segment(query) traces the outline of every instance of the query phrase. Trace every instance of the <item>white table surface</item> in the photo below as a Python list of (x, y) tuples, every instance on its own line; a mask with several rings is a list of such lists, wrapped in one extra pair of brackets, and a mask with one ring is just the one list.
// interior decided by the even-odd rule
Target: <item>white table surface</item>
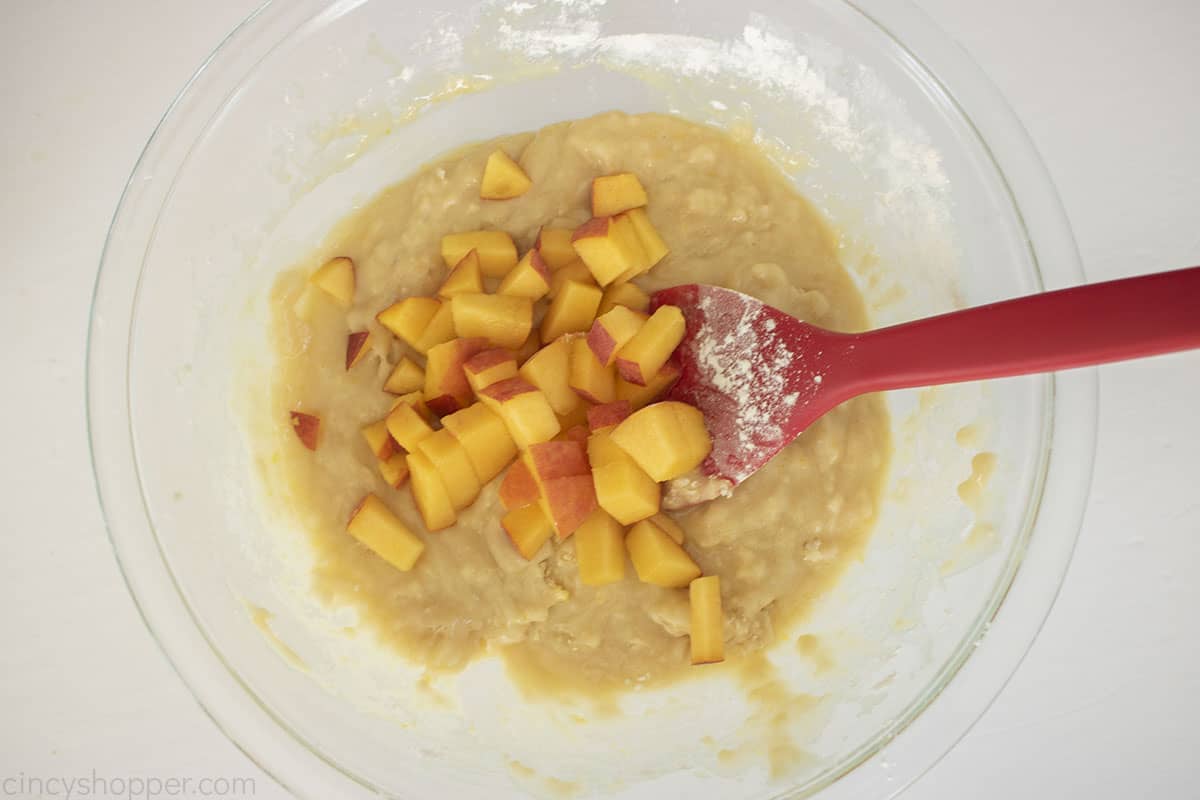
[[(285, 794), (227, 741), (199, 708), (143, 628), (112, 556), (92, 484), (85, 429), (83, 369), (88, 307), (99, 251), (124, 180), (164, 107), (203, 58), (259, 0), (43, 0), (0, 3), (0, 92), (6, 116), (0, 128), (0, 244), (0, 387), (0, 796), (24, 796), (8, 778), (26, 776), (251, 777), (259, 799)], [(1197, 352), (1101, 370), (1101, 412), (1095, 481), (1081, 539), (1061, 596), (1032, 652), (997, 702), (954, 751), (904, 795), (913, 798), (1197, 797), (1200, 661), (1200, 480), (1200, 358)], [(1091, 281), (1200, 263), (1200, 2), (1193, 0), (1008, 0), (921, 0), (921, 4), (984, 66), (1028, 127), (1062, 194)]]

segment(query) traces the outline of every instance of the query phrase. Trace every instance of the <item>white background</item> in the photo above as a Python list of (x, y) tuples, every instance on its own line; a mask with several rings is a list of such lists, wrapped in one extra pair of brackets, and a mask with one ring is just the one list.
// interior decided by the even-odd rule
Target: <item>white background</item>
[[(124, 181), (160, 113), (199, 63), (258, 0), (41, 0), (0, 2), (0, 177), (0, 719), (0, 776), (67, 774), (255, 777), (258, 798), (284, 795), (210, 723), (144, 630), (111, 555), (91, 481), (83, 406), (84, 344), (91, 288), (104, 235)], [(1200, 705), (1200, 467), (1200, 357), (1198, 352), (1101, 370), (1101, 413), (1095, 483), (1080, 543), (1062, 594), (1031, 654), (995, 705), (956, 749), (906, 794), (906, 798), (1197, 797)], [(1193, 0), (969, 0), (921, 0), (921, 5), (983, 65), (1028, 127), (1065, 201), (1090, 281), (1200, 263), (1200, 4)]]

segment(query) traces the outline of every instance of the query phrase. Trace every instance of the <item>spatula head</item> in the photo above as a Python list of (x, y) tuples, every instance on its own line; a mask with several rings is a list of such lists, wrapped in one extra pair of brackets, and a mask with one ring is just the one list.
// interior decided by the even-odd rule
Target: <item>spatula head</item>
[(713, 451), (701, 467), (704, 474), (736, 485), (750, 476), (834, 404), (826, 379), (829, 366), (824, 344), (837, 335), (798, 320), (747, 295), (731, 290), (707, 285), (689, 284), (664, 289), (653, 296), (652, 306), (675, 305), (682, 310), (687, 326), (685, 336), (675, 355), (681, 369), (680, 377), (668, 396), (701, 409), (713, 441)]

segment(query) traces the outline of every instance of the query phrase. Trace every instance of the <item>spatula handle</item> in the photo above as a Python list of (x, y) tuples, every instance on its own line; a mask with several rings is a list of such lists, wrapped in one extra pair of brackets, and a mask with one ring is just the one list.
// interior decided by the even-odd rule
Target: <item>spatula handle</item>
[(848, 337), (846, 378), (855, 385), (856, 393), (941, 384), (1060, 370), (1196, 348), (1200, 348), (1200, 266), (1192, 268), (1082, 286), (977, 307)]

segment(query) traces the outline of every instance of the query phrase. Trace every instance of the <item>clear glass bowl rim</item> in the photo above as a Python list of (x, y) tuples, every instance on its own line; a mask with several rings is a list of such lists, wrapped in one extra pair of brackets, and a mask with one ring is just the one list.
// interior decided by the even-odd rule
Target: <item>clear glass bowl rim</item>
[[(285, 36), (328, 0), (289, 4), (268, 0), (224, 39), (179, 92), (152, 133), (127, 182), (111, 224), (98, 269), (89, 324), (86, 371), (89, 441), (94, 475), (108, 535), (129, 591), (150, 633), (200, 705), (226, 736), (263, 770), (296, 795), (322, 797), (347, 786), (346, 780), (378, 792), (315, 749), (263, 706), (197, 624), (169, 568), (141, 497), (128, 405), (127, 368), (137, 281), (158, 214), (155, 192), (166, 194), (183, 162), (165, 171), (161, 162), (175, 141), (194, 142), (210, 123), (187, 114), (190, 102), (209, 89), (215, 66), (243, 51), (255, 62), (266, 57), (278, 42), (262, 35), (281, 26)], [(1089, 494), (1095, 446), (1098, 392), (1094, 369), (1057, 375), (1050, 383), (1048, 449), (1040, 492), (1036, 492), (1027, 524), (1025, 554), (1007, 588), (981, 616), (977, 628), (988, 635), (955, 655), (903, 718), (829, 772), (821, 797), (894, 796), (935, 765), (987, 710), (1028, 652), (1053, 604), (1069, 564)], [(1070, 228), (1050, 177), (1020, 121), (972, 59), (907, 0), (839, 0), (883, 31), (936, 86), (983, 142), (1024, 224), (1040, 283), (1047, 289), (1082, 282), (1084, 276)], [(965, 95), (987, 110), (987, 137), (959, 100)], [(885, 771), (867, 776), (860, 767), (875, 758)], [(936, 697), (952, 694), (972, 700), (931, 704)], [(906, 43), (927, 42), (922, 59)], [(186, 614), (193, 628), (177, 624)], [(109, 379), (115, 365), (122, 380)], [(222, 94), (222, 108), (233, 93)], [(936, 52), (936, 69), (928, 60)]]

